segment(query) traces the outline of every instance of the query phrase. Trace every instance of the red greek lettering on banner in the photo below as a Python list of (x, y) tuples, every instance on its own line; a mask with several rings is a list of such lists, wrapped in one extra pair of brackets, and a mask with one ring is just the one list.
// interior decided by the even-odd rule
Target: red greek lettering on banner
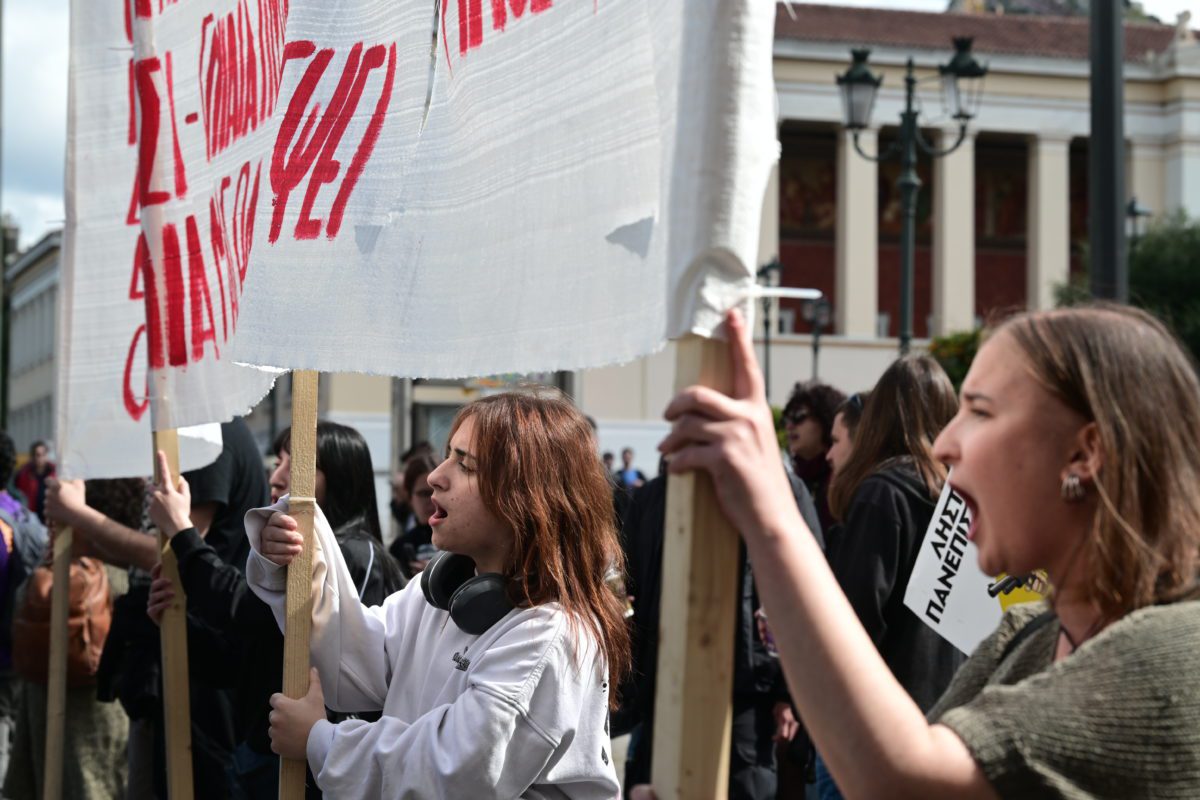
[[(378, 44), (365, 49), (361, 42), (354, 45), (347, 55), (341, 76), (320, 119), (320, 102), (311, 102), (334, 56), (333, 48), (317, 50), (314, 42), (294, 40), (285, 47), (285, 60), (310, 60), (288, 104), (273, 150), (269, 178), (274, 195), (273, 212), (268, 239), (272, 244), (279, 239), (290, 195), (307, 178), (308, 182), (294, 231), (296, 240), (317, 239), (323, 229), (331, 241), (339, 232), (346, 205), (372, 153), (381, 131), (392, 94), (397, 60), (396, 45)], [(385, 67), (375, 107), (324, 219), (315, 215), (318, 195), (323, 185), (335, 183), (341, 169), (341, 162), (335, 158), (346, 130), (358, 107), (371, 72)]]
[[(483, 0), (457, 0), (458, 40), (459, 57), (464, 57), (472, 50), (482, 46), (484, 34), (483, 15)], [(490, 0), (492, 15), (492, 29), (501, 33), (506, 29), (510, 12), (514, 19), (520, 19), (527, 10), (532, 14), (539, 14), (551, 8), (553, 0)], [(449, 0), (443, 0), (441, 7), (441, 28), (447, 63), (452, 68), (446, 25), (447, 12), (450, 5)]]
[[(144, 323), (136, 327), (127, 352), (123, 373), (122, 388), (122, 396), (124, 407), (132, 420), (138, 421), (148, 408), (148, 385), (143, 385), (141, 395), (135, 394), (132, 384), (134, 362), (143, 336), (148, 326)], [(144, 261), (149, 262), (149, 252), (144, 236), (140, 236), (134, 260), (128, 297), (131, 300), (144, 300), (146, 294), (139, 285), (144, 276)], [(142, 356), (141, 363), (146, 363), (146, 356)]]
[[(168, 52), (163, 59), (153, 57), (133, 62), (133, 94), (138, 105), (140, 125), (137, 130), (138, 165), (126, 223), (132, 225), (138, 224), (140, 209), (186, 196), (187, 180), (175, 117), (172, 56)], [(155, 181), (162, 164), (158, 158), (161, 137), (169, 130), (170, 136), (172, 175), (171, 190), (162, 188), (163, 180)], [(162, 102), (164, 92), (167, 102)]]
[(132, 420), (138, 421), (146, 411), (149, 405), (148, 379), (142, 390), (141, 399), (133, 392), (132, 382), (133, 368), (138, 350), (138, 345), (146, 329), (146, 324), (141, 324), (136, 329), (127, 353), (123, 372), (122, 393), (124, 407)]
[(283, 0), (256, 0), (254, 7), (257, 13), (252, 13), (250, 0), (239, 0), (235, 10), (221, 17), (209, 13), (202, 21), (198, 73), (205, 130), (206, 157), (211, 160), (240, 139), (252, 132), (273, 113), (281, 85), (287, 5)]
[(186, 221), (186, 233), (188, 262), (192, 357), (193, 361), (203, 360), (205, 342), (212, 341), (215, 358), (220, 358), (211, 294), (207, 278), (198, 225), (195, 216), (189, 215)]

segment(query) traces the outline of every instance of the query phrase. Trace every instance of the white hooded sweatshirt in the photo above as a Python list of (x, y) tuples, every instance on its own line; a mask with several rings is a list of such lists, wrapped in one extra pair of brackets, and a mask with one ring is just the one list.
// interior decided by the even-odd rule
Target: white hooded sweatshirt
[[(363, 607), (328, 523), (318, 508), (314, 528), (312, 661), (319, 671), (327, 707), (339, 712), (383, 711), (380, 721), (317, 722), (307, 740), (307, 760), (320, 788), (331, 798), (440, 798), (455, 800), (490, 798), (571, 798), (612, 800), (622, 793), (612, 761), (608, 722), (607, 668), (593, 637), (553, 603), (510, 612), (480, 637), (461, 632), (447, 613), (427, 604), (417, 579), (376, 607)], [(286, 496), (273, 507), (249, 511), (244, 521), (252, 548), (246, 570), (252, 591), (270, 605), (282, 630), (285, 616), (286, 571), (260, 555), (260, 534), (273, 511), (288, 509)]]

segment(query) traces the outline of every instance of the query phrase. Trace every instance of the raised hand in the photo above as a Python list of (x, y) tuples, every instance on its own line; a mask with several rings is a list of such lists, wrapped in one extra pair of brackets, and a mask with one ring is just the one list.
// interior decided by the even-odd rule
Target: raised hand
[(158, 450), (157, 455), (160, 479), (151, 498), (150, 509), (150, 516), (157, 528), (168, 538), (175, 536), (179, 531), (194, 527), (190, 517), (191, 509), (190, 487), (182, 476), (174, 479), (164, 451)]
[(740, 313), (731, 310), (726, 317), (733, 383), (731, 396), (708, 387), (692, 386), (679, 393), (666, 408), (665, 418), (673, 423), (672, 431), (658, 447), (668, 458), (668, 468), (673, 474), (702, 469), (711, 475), (718, 500), (726, 516), (743, 535), (752, 535), (778, 519), (776, 515), (786, 508), (798, 519), (782, 462), (771, 413), (765, 399), (763, 379), (757, 363), (750, 334)]

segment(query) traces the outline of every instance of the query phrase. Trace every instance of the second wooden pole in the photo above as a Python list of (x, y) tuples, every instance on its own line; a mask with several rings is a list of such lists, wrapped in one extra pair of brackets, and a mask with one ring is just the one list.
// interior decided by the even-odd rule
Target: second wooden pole
[[(190, 800), (193, 796), (193, 765), (192, 760), (186, 603), (186, 596), (180, 580), (176, 559), (167, 537), (160, 533), (158, 542), (163, 576), (172, 582), (175, 600), (163, 613), (160, 624), (162, 667), (162, 692), (168, 797), (172, 800)], [(153, 442), (154, 481), (160, 483), (157, 452), (164, 451), (172, 476), (179, 476), (179, 442), (177, 430), (154, 431)]]
[[(298, 523), (304, 542), (302, 552), (288, 567), (283, 675), (283, 693), (290, 698), (302, 698), (309, 689), (310, 654), (309, 650), (313, 601), (311, 593), (313, 525), (315, 511), (316, 435), (319, 373), (312, 371), (296, 371), (292, 375), (291, 467), (289, 513)], [(280, 800), (302, 800), (305, 793), (306, 762), (302, 759), (281, 759), (279, 795)]]

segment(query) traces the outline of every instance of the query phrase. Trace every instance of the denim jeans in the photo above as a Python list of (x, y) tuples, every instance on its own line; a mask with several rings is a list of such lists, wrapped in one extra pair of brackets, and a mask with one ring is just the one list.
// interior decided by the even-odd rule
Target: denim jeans
[(843, 800), (842, 796), (832, 776), (828, 770), (819, 752), (816, 757), (815, 767), (816, 777), (816, 787), (819, 800)]

